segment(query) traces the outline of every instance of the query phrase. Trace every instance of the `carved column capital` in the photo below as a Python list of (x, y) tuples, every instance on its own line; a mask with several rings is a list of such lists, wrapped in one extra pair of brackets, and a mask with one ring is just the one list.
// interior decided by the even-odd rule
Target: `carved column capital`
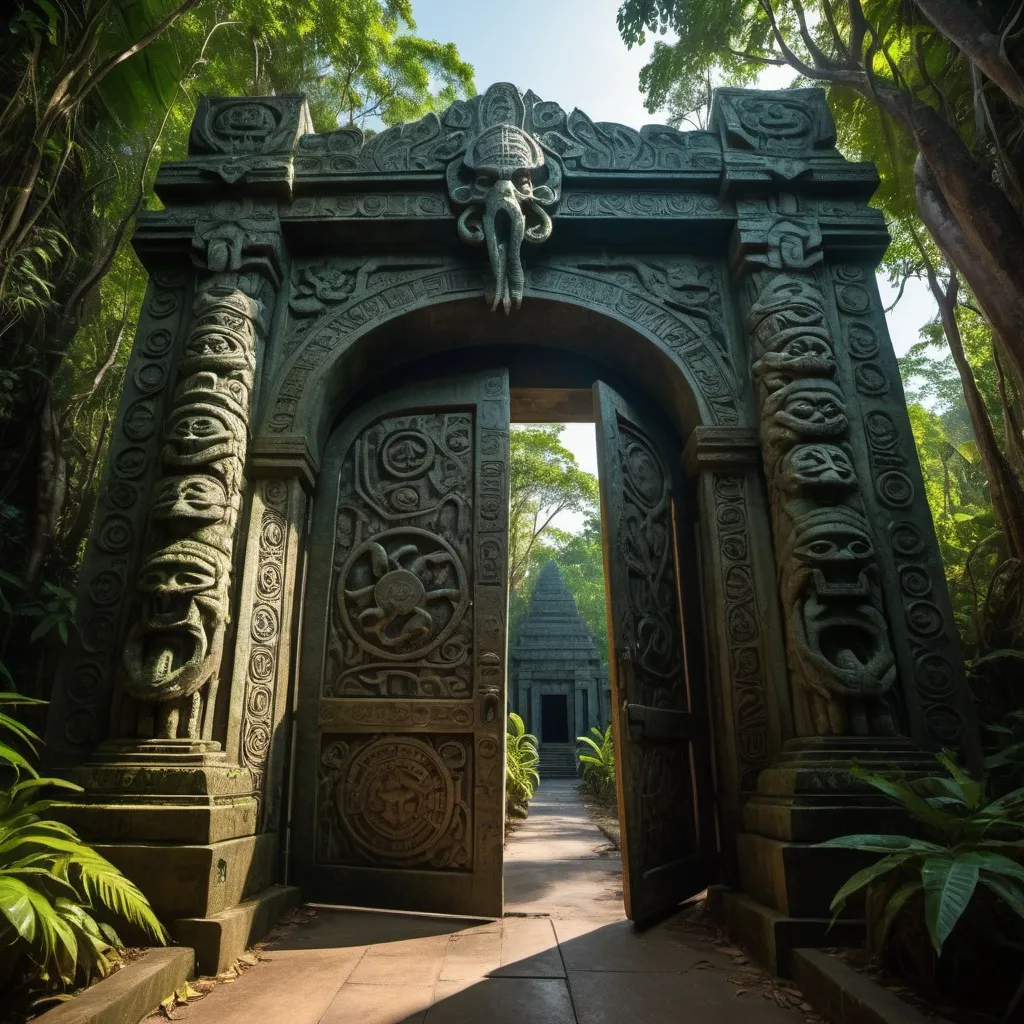
[(756, 470), (761, 466), (761, 447), (758, 433), (755, 429), (743, 427), (711, 427), (699, 426), (694, 430), (686, 444), (682, 457), (685, 468), (692, 477), (709, 472), (729, 472), (742, 475)]
[(303, 436), (273, 435), (264, 434), (257, 437), (252, 443), (250, 464), (251, 476), (255, 479), (297, 479), (306, 493), (312, 494), (320, 467), (319, 462), (310, 449), (307, 438)]

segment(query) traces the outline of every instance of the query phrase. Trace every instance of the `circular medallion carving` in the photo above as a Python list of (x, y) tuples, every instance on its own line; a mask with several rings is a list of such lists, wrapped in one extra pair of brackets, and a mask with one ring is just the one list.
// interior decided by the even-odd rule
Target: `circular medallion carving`
[(658, 457), (648, 446), (637, 439), (624, 434), (622, 439), (624, 443), (621, 459), (625, 485), (634, 500), (643, 508), (649, 511), (654, 509), (662, 502), (666, 488), (666, 475)]
[(281, 548), (284, 543), (285, 532), (283, 522), (275, 515), (264, 513), (261, 529), (261, 545), (266, 548)]
[(115, 508), (126, 509), (133, 505), (137, 497), (137, 492), (135, 488), (127, 484), (115, 481), (109, 484), (106, 491), (106, 500), (108, 505)]
[(837, 287), (837, 304), (843, 312), (851, 314), (862, 314), (870, 308), (870, 299), (866, 289), (854, 283)]
[(151, 403), (146, 400), (139, 400), (130, 405), (126, 412), (123, 425), (124, 434), (131, 440), (138, 442), (144, 441), (151, 437), (155, 428), (155, 416)]
[(897, 507), (903, 507), (910, 504), (914, 496), (914, 490), (912, 482), (902, 471), (890, 470), (880, 475), (876, 482), (876, 490), (881, 500), (890, 506)]
[(444, 539), (427, 531), (413, 528), (401, 528), (384, 532), (356, 547), (340, 571), (337, 607), (342, 625), (356, 643), (377, 656), (398, 659), (418, 657), (444, 643), (462, 620), (469, 606), (470, 595), (464, 568), (457, 554)]
[(380, 450), (380, 457), (384, 470), (393, 477), (400, 479), (412, 479), (423, 475), (433, 464), (435, 450), (433, 440), (423, 432), (414, 430), (398, 430), (383, 440)]
[(252, 638), (258, 642), (265, 642), (276, 636), (278, 631), (278, 620), (276, 610), (266, 605), (258, 605), (253, 611), (250, 630)]
[(933, 602), (922, 600), (910, 602), (906, 609), (906, 618), (908, 625), (913, 632), (921, 636), (928, 637), (935, 636), (942, 632), (944, 625), (943, 617), (939, 608)]
[(94, 603), (101, 605), (113, 604), (121, 596), (123, 585), (122, 577), (115, 571), (108, 570), (98, 574), (89, 585), (89, 594)]
[(83, 649), (91, 653), (111, 650), (115, 629), (113, 620), (107, 614), (98, 614), (89, 618), (82, 628), (81, 633), (81, 640)]
[(95, 737), (96, 727), (95, 719), (91, 711), (79, 709), (66, 716), (64, 723), (64, 733), (69, 742), (76, 745), (86, 745), (92, 742)]
[(732, 642), (738, 644), (749, 643), (758, 637), (757, 620), (747, 607), (743, 606), (731, 608), (727, 614), (727, 628), (729, 637)]
[(163, 387), (166, 379), (166, 372), (162, 366), (155, 363), (141, 366), (134, 375), (135, 383), (139, 390), (145, 393), (152, 393)]
[(150, 333), (146, 338), (142, 346), (142, 351), (145, 355), (156, 358), (161, 357), (167, 353), (171, 347), (172, 343), (172, 336), (169, 330), (161, 328)]
[(97, 541), (99, 547), (109, 553), (117, 553), (125, 551), (131, 546), (133, 538), (133, 528), (131, 523), (126, 517), (119, 515), (110, 515), (103, 523), (100, 529)]
[(269, 713), (271, 705), (271, 691), (266, 685), (255, 685), (250, 687), (246, 697), (247, 709), (251, 715), (261, 718)]
[(897, 445), (899, 438), (898, 431), (893, 421), (886, 413), (874, 412), (867, 416), (865, 422), (871, 447), (875, 449), (887, 449)]
[(958, 742), (962, 737), (964, 726), (963, 718), (957, 709), (947, 704), (934, 704), (925, 709), (922, 716), (926, 733), (934, 739), (945, 745), (952, 745)]
[(131, 446), (117, 453), (113, 460), (115, 473), (123, 479), (135, 479), (141, 476), (145, 470), (147, 462), (146, 454), (143, 448)]
[(147, 306), (147, 311), (150, 316), (156, 318), (164, 318), (170, 315), (178, 309), (178, 299), (173, 293), (167, 292), (157, 292), (151, 298)]
[(955, 691), (957, 683), (952, 667), (948, 660), (941, 655), (933, 652), (925, 654), (918, 658), (915, 665), (915, 676), (918, 690), (922, 695), (931, 699), (938, 699), (947, 697)]
[(723, 558), (736, 561), (744, 561), (747, 557), (747, 549), (745, 536), (741, 534), (733, 534), (723, 538), (720, 544), (720, 551)]
[(877, 396), (886, 394), (889, 390), (888, 382), (884, 373), (880, 366), (872, 362), (867, 362), (856, 367), (854, 374), (856, 385), (859, 392), (866, 395)]
[(68, 682), (68, 693), (75, 701), (85, 704), (91, 703), (101, 688), (103, 675), (100, 666), (94, 663), (86, 662), (77, 666), (70, 675)]
[(849, 325), (847, 331), (847, 343), (851, 355), (858, 359), (872, 359), (879, 353), (879, 346), (876, 334), (869, 325), (854, 322)]
[(891, 528), (890, 535), (892, 546), (896, 554), (905, 557), (916, 555), (922, 550), (923, 542), (917, 527), (909, 522), (901, 521), (893, 524)]
[(370, 855), (393, 861), (413, 860), (421, 857), (443, 838), (450, 824), (454, 807), (454, 788), (450, 773), (443, 760), (427, 743), (413, 738), (385, 739), (372, 742), (355, 753), (343, 779), (338, 786), (336, 796), (341, 822), (355, 843)]
[(264, 500), (267, 504), (280, 507), (284, 505), (287, 497), (287, 484), (283, 481), (274, 479), (265, 481), (263, 489)]
[(405, 513), (414, 511), (418, 508), (420, 501), (419, 493), (414, 487), (404, 486), (395, 489), (390, 496), (390, 503), (396, 511)]
[(915, 565), (908, 565), (900, 569), (900, 582), (903, 593), (913, 597), (923, 597), (929, 594), (932, 588), (930, 577), (923, 567)]
[(256, 646), (251, 650), (249, 664), (249, 675), (255, 682), (267, 682), (274, 676), (274, 655), (272, 649), (262, 646)]
[(257, 591), (262, 599), (273, 599), (280, 595), (283, 584), (283, 574), (280, 566), (275, 563), (267, 562), (260, 566), (257, 581)]

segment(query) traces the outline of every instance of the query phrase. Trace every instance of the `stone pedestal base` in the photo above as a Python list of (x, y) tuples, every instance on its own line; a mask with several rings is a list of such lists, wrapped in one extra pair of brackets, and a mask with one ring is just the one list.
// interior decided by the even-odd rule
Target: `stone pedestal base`
[(762, 966), (780, 977), (792, 977), (792, 951), (802, 947), (841, 946), (859, 946), (865, 939), (865, 929), (863, 919), (843, 919), (830, 926), (829, 918), (794, 918), (771, 908), (745, 894), (717, 887), (708, 893), (709, 912), (726, 930), (734, 942), (742, 946)]
[(267, 888), (236, 906), (209, 917), (199, 918), (182, 918), (174, 921), (170, 927), (171, 934), (178, 943), (192, 947), (195, 951), (197, 973), (203, 975), (215, 975), (227, 970), (243, 951), (266, 934), (278, 919), (300, 902), (301, 896), (298, 887), (275, 885)]
[(854, 760), (869, 772), (921, 775), (934, 769), (934, 761), (903, 738), (820, 737), (788, 741), (769, 767), (758, 776), (758, 793), (743, 807), (743, 832), (737, 836), (738, 871), (742, 893), (724, 892), (715, 897), (720, 917), (732, 935), (773, 971), (787, 971), (789, 951), (799, 946), (859, 944), (863, 937), (863, 897), (850, 899), (841, 919), (831, 928), (831, 902), (836, 892), (854, 873), (876, 860), (878, 855), (819, 847), (820, 842), (839, 836), (860, 833), (904, 833), (913, 829), (907, 814), (849, 771)]

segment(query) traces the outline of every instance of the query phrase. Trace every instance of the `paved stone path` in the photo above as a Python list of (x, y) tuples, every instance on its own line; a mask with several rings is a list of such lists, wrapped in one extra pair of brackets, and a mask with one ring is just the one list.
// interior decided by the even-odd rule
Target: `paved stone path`
[(174, 1015), (193, 1024), (557, 1024), (803, 1024), (804, 1017), (753, 995), (743, 995), (726, 979), (736, 971), (729, 957), (668, 921), (638, 934), (623, 917), (619, 855), (587, 817), (571, 783), (548, 781), (538, 791), (528, 820), (515, 831), (506, 848), (506, 918), (486, 923), (388, 913), (326, 910), (267, 947), (259, 964)]

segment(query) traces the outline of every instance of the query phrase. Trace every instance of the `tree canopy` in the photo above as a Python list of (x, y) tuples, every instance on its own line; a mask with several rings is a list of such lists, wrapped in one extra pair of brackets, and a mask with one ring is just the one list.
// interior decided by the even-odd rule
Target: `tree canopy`
[[(136, 213), (156, 202), (151, 193), (158, 164), (185, 156), (190, 123), (200, 94), (306, 93), (317, 131), (354, 123), (368, 129), (414, 119), (475, 91), (472, 69), (453, 44), (418, 37), (410, 0), (17, 0), (0, 29), (0, 162), (4, 167), (0, 207), (0, 567), (25, 588), (6, 587), (16, 597), (10, 615), (35, 605), (44, 577), (52, 586), (71, 587), (77, 571), (146, 280), (129, 243)], [(9, 646), (5, 638), (23, 634), (9, 623), (0, 630), (0, 662)]]

